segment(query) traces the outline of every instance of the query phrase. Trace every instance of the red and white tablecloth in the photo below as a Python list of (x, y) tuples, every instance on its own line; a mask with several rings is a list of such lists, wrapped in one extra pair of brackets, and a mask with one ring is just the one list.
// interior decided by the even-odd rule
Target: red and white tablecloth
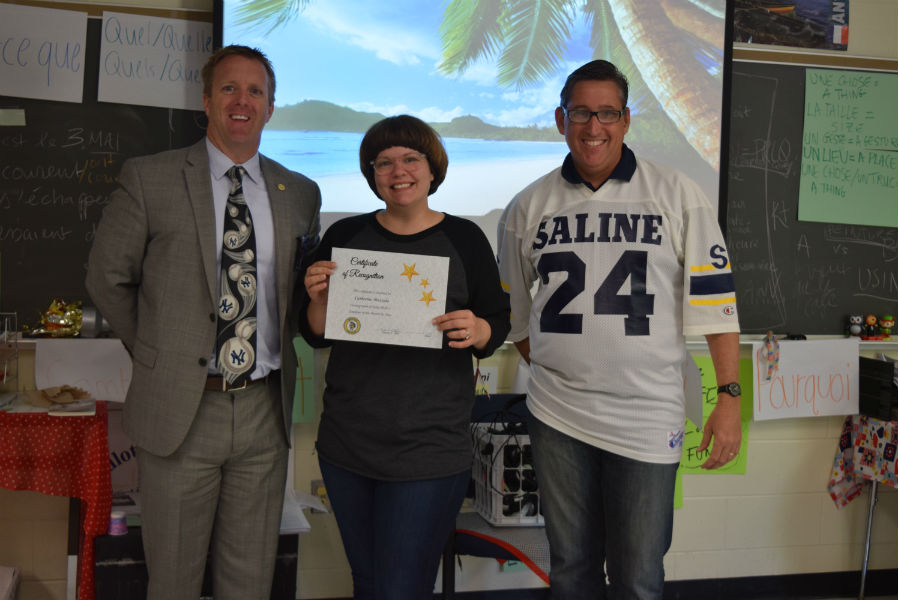
[(94, 537), (105, 534), (108, 528), (112, 497), (107, 432), (107, 403), (97, 401), (94, 416), (50, 416), (45, 413), (0, 413), (0, 486), (12, 490), (29, 490), (51, 495), (78, 498), (82, 500), (82, 526), (78, 594), (79, 600), (90, 600), (94, 599), (93, 543)]
[(895, 457), (898, 446), (898, 421), (885, 421), (861, 415), (848, 416), (843, 425), (828, 487), (831, 497), (840, 509), (860, 494), (865, 480), (875, 481), (898, 489), (898, 462)]

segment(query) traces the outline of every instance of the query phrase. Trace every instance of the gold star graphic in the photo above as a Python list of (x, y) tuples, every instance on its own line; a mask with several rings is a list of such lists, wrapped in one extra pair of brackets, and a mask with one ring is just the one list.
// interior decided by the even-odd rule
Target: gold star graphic
[(430, 303), (431, 302), (436, 300), (433, 296), (433, 292), (431, 291), (426, 291), (422, 293), (422, 297), (418, 300), (424, 302), (425, 302), (428, 307)]
[(403, 273), (400, 274), (403, 276), (407, 276), (410, 282), (412, 277), (416, 275), (420, 275), (415, 271), (416, 262), (409, 266), (403, 263), (404, 269)]
[(430, 285), (429, 280), (425, 278), (426, 279), (422, 279), (420, 285), (423, 287), (427, 287)]

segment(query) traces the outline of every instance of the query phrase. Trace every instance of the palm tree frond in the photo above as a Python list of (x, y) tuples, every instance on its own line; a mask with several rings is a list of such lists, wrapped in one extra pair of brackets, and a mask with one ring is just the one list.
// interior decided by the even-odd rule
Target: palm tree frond
[(438, 69), (445, 74), (461, 73), (473, 62), (482, 56), (493, 56), (502, 42), (501, 15), (506, 3), (492, 0), (453, 0), (444, 11), (444, 18), (440, 28), (440, 33), (443, 50), (443, 59)]
[(722, 0), (689, 0), (689, 2), (708, 14), (715, 18), (722, 19), (725, 17), (726, 5)]
[(236, 10), (236, 25), (249, 25), (255, 27), (267, 27), (266, 35), (296, 17), (309, 4), (310, 0), (250, 0), (238, 6)]
[[(594, 51), (595, 58), (602, 58), (609, 61), (615, 47), (622, 43), (606, 0), (596, 0), (592, 2), (587, 2), (583, 8), (584, 14), (591, 23), (590, 34), (590, 44)], [(626, 65), (618, 65), (623, 69)], [(633, 63), (628, 58), (629, 64)]]
[(639, 98), (645, 98), (647, 94), (651, 99), (643, 103), (643, 107), (647, 104), (658, 105), (642, 78), (624, 41), (619, 32), (607, 0), (595, 0), (584, 7), (584, 12), (591, 17), (592, 23), (590, 44), (595, 49), (594, 58), (607, 60), (617, 66), (620, 71), (626, 74), (629, 85), (629, 106), (636, 106)]
[(724, 40), (724, 28), (722, 24), (723, 17), (718, 17), (693, 3), (685, 0), (662, 0), (661, 5), (671, 22), (684, 32), (694, 36), (717, 48), (723, 48)]
[(499, 60), (499, 73), (498, 80), (501, 85), (520, 87), (540, 80), (554, 73), (563, 55), (564, 43), (570, 34), (569, 25), (571, 21), (567, 0), (518, 0), (509, 3), (509, 8), (506, 12), (504, 24), (506, 45)]

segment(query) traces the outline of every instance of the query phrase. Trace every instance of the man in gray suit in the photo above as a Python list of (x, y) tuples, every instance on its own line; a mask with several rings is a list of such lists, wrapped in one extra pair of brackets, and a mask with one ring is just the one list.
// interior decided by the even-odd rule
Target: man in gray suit
[[(133, 374), (124, 409), (124, 430), (138, 448), (143, 542), (149, 574), (149, 600), (199, 599), (207, 553), (211, 551), (215, 600), (266, 600), (270, 595), (286, 475), (297, 362), (292, 343), (297, 328), (293, 288), (302, 256), (318, 241), (320, 194), (317, 184), (258, 153), (262, 130), (274, 108), (275, 77), (269, 60), (256, 49), (230, 45), (213, 54), (202, 71), (204, 108), (209, 120), (206, 138), (192, 146), (126, 161), (96, 234), (88, 264), (87, 287), (91, 297), (133, 357)], [(236, 238), (233, 232), (223, 233), (237, 201), (251, 212), (238, 225), (241, 232), (254, 231), (254, 249), (246, 252), (253, 262), (238, 268), (242, 283), (252, 283), (251, 319), (245, 319), (244, 334), (220, 335), (218, 325), (231, 305), (226, 290), (230, 262), (222, 266), (222, 243)], [(235, 378), (226, 374), (227, 358), (239, 355), (222, 346), (233, 341), (249, 345), (239, 358), (251, 355), (244, 381), (234, 384)]]

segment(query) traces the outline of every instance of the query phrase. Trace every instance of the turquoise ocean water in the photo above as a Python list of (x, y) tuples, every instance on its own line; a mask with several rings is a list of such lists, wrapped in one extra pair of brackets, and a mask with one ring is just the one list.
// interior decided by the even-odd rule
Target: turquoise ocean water
[[(261, 152), (291, 169), (313, 178), (332, 175), (357, 174), (361, 177), (358, 161), (358, 150), (363, 134), (325, 131), (290, 131), (265, 129), (262, 137)], [(568, 151), (563, 139), (559, 134), (559, 142), (501, 141), (463, 138), (443, 138), (450, 161), (449, 165), (501, 160), (520, 160), (538, 158), (557, 158), (559, 164)]]

